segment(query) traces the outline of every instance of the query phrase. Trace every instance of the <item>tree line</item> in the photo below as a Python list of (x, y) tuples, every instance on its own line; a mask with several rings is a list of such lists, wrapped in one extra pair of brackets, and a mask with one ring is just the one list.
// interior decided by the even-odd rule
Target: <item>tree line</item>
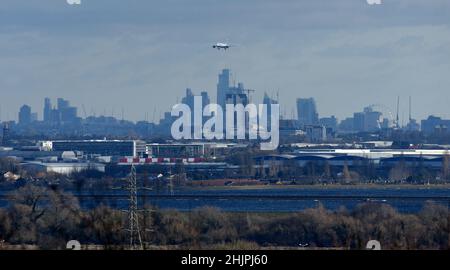
[[(448, 207), (431, 202), (426, 203), (421, 211), (413, 214), (401, 213), (385, 203), (362, 203), (351, 210), (343, 208), (331, 211), (320, 205), (314, 208), (292, 213), (265, 213), (223, 212), (218, 209), (209, 207), (199, 208), (189, 212), (182, 212), (171, 209), (158, 209), (146, 204), (147, 211), (140, 213), (140, 224), (146, 249), (258, 249), (262, 248), (277, 249), (307, 247), (314, 248), (364, 249), (367, 242), (372, 239), (380, 241), (383, 249), (448, 249), (450, 232)], [(0, 248), (19, 248), (64, 249), (68, 240), (78, 240), (85, 246), (95, 247), (103, 249), (126, 249), (128, 241), (126, 214), (122, 211), (103, 205), (90, 209), (81, 209), (75, 196), (56, 189), (28, 184), (10, 193), (9, 205), (0, 209)]]

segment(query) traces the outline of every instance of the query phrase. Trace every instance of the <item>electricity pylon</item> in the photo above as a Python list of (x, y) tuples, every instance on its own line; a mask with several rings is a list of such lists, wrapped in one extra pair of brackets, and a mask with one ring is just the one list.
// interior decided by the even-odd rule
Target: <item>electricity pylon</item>
[[(127, 190), (129, 193), (129, 205), (128, 210), (124, 210), (127, 214), (128, 223), (125, 229), (129, 235), (129, 248), (133, 250), (144, 250), (144, 245), (142, 237), (142, 232), (153, 232), (153, 229), (145, 228), (141, 229), (139, 223), (139, 212), (153, 212), (153, 210), (139, 209), (138, 206), (138, 190), (152, 190), (152, 188), (142, 187), (137, 187), (137, 180), (136, 169), (133, 163), (131, 166), (131, 171), (129, 176), (127, 179), (127, 186), (120, 188), (123, 190)], [(161, 174), (156, 177), (159, 178), (163, 176)], [(144, 216), (145, 219), (145, 213)]]
[(138, 206), (137, 185), (136, 170), (134, 164), (131, 167), (131, 171), (130, 175), (127, 179), (128, 185), (126, 188), (129, 192), (129, 207), (127, 212), (128, 214), (128, 226), (127, 230), (129, 234), (129, 241), (130, 249), (136, 250), (137, 249), (143, 249), (143, 245), (140, 227), (139, 226)]

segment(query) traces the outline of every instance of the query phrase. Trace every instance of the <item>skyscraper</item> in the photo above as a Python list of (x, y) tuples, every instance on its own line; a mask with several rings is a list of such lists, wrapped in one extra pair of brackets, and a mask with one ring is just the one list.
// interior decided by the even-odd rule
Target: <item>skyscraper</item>
[[(191, 110), (191, 124), (194, 128), (194, 121), (195, 115), (194, 117), (195, 111), (194, 113), (195, 99), (196, 96), (190, 88), (187, 88), (185, 97), (183, 97), (181, 103), (186, 104)], [(203, 113), (204, 108), (209, 104), (210, 104), (210, 99), (208, 94), (206, 91), (202, 91), (200, 95), (202, 99), (201, 109)], [(202, 115), (202, 120), (201, 124), (203, 125), (206, 122), (207, 118)]]
[(367, 131), (372, 132), (381, 129), (381, 122), (383, 121), (381, 112), (374, 111), (372, 107), (367, 107), (365, 108), (364, 109), (364, 131)]
[[(183, 97), (181, 103), (188, 105), (192, 112), (194, 109), (194, 101), (196, 96), (200, 96), (199, 95), (195, 95), (191, 89), (189, 88), (187, 88), (185, 97)], [(200, 94), (200, 95), (202, 98), (202, 110), (206, 105), (210, 104), (210, 99), (208, 94), (206, 91), (202, 91)]]
[(72, 123), (77, 121), (77, 108), (71, 106), (69, 101), (62, 98), (57, 98), (57, 107), (52, 109), (51, 101), (49, 98), (45, 98), (44, 109), (44, 122), (49, 123), (55, 124), (68, 123)]
[[(383, 120), (382, 117), (382, 113), (377, 111), (374, 111), (372, 107), (368, 106), (370, 107), (365, 107), (363, 112), (355, 112), (353, 116), (353, 131), (356, 132), (371, 132), (379, 130), (382, 128), (382, 124)], [(386, 126), (389, 123), (385, 123)]]
[(333, 132), (337, 130), (338, 124), (338, 120), (334, 115), (330, 117), (324, 117), (319, 119), (319, 123), (327, 128), (331, 129)]
[(206, 105), (210, 104), (210, 98), (208, 94), (208, 92), (204, 91), (201, 92), (201, 93), (203, 105), (202, 107), (203, 109)]
[(51, 122), (52, 108), (51, 102), (49, 98), (45, 98), (44, 106), (43, 117), (44, 122)]
[(69, 101), (65, 100), (62, 98), (58, 98), (57, 101), (57, 109), (60, 111), (62, 111), (70, 107)]
[(58, 98), (57, 101), (57, 109), (59, 116), (60, 121), (65, 122), (73, 122), (76, 120), (77, 116), (77, 108), (75, 107), (71, 107), (69, 101), (62, 98)]
[(6, 146), (10, 145), (9, 144), (10, 137), (9, 133), (10, 131), (9, 124), (10, 123), (6, 122), (4, 123), (3, 124), (3, 129), (2, 136), (1, 145)]
[(75, 107), (68, 107), (63, 110), (60, 111), (62, 121), (65, 122), (72, 122), (76, 121), (77, 117), (77, 108)]
[(358, 132), (364, 131), (364, 126), (365, 126), (364, 122), (365, 114), (362, 112), (355, 112), (353, 116), (353, 131)]
[(244, 87), (244, 83), (238, 83), (238, 87), (229, 87), (225, 95), (225, 104), (221, 107), (225, 108), (226, 104), (232, 104), (234, 105), (239, 104), (243, 104), (245, 107), (249, 102), (249, 98)]
[(31, 122), (37, 122), (38, 120), (38, 114), (36, 111), (35, 113), (31, 113)]
[(186, 104), (191, 110), (192, 112), (194, 109), (194, 95), (191, 89), (189, 88), (187, 88), (185, 97), (183, 97), (181, 103)]
[[(245, 89), (243, 83), (238, 83), (236, 87), (236, 85), (230, 85), (230, 74), (231, 74), (229, 69), (223, 69), (218, 78), (217, 91), (217, 104), (221, 106), (224, 111), (223, 116), (223, 123), (226, 123), (227, 119), (226, 118), (227, 113), (226, 110), (226, 105), (231, 104), (235, 106), (238, 104), (242, 104), (244, 106), (248, 105), (250, 101), (249, 98), (249, 92), (254, 90)], [(237, 121), (237, 114), (235, 111), (234, 116), (235, 128)], [(246, 116), (246, 122), (245, 127), (248, 128), (248, 119)]]
[(218, 104), (224, 108), (225, 108), (226, 98), (227, 92), (229, 91), (230, 85), (230, 70), (226, 69), (223, 69), (221, 74), (219, 74), (217, 88), (217, 104)]
[(315, 100), (312, 98), (298, 98), (297, 101), (297, 107), (298, 121), (301, 127), (305, 126), (306, 125), (313, 125), (318, 124), (319, 120), (319, 117), (317, 111)]
[(22, 125), (27, 125), (31, 123), (31, 107), (27, 105), (23, 105), (20, 109), (18, 117), (19, 119), (19, 124)]
[(267, 127), (270, 131), (271, 123), (271, 104), (278, 104), (278, 101), (269, 97), (266, 92), (265, 94), (264, 92), (263, 103), (265, 105), (267, 105)]

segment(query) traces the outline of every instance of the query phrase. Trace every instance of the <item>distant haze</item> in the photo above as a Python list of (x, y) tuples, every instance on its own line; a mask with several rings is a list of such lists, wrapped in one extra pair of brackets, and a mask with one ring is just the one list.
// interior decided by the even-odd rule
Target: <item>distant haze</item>
[[(217, 76), (221, 69), (230, 67), (237, 81), (244, 81), (245, 87), (257, 90), (252, 101), (261, 101), (264, 91), (274, 96), (279, 92), (282, 113), (291, 116), (295, 111), (295, 98), (300, 97), (312, 97), (316, 99), (320, 116), (334, 115), (342, 119), (370, 104), (383, 104), (395, 111), (397, 95), (401, 96), (401, 114), (407, 119), (409, 95), (413, 100), (413, 117), (421, 119), (430, 114), (450, 118), (450, 0), (387, 0), (379, 5), (369, 5), (366, 0), (158, 0), (83, 0), (81, 5), (68, 5), (65, 0), (2, 0), (0, 7), (0, 92), (1, 120), (16, 119), (21, 104), (29, 104), (41, 120), (44, 97), (49, 97), (56, 103), (56, 97), (63, 97), (79, 108), (78, 115), (83, 117), (82, 104), (91, 113), (120, 116), (124, 108), (125, 118), (133, 120), (156, 119), (182, 98), (187, 87), (198, 93), (206, 89), (215, 102)], [(216, 42), (227, 42), (236, 45), (226, 52), (214, 50), (211, 46)]]

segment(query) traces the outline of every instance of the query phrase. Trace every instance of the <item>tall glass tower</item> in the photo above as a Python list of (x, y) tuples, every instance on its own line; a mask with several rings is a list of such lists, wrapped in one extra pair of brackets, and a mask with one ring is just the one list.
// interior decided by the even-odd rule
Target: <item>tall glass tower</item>
[(300, 125), (301, 126), (318, 124), (319, 121), (318, 116), (315, 99), (311, 98), (300, 98), (298, 99), (297, 100), (297, 107), (298, 121)]
[(49, 98), (45, 98), (44, 107), (43, 118), (44, 122), (50, 122), (51, 120), (51, 115), (52, 111), (51, 100)]
[(225, 108), (226, 100), (226, 96), (229, 90), (230, 86), (230, 70), (228, 69), (223, 69), (221, 74), (219, 74), (219, 78), (217, 86), (217, 104), (218, 104), (224, 108)]

